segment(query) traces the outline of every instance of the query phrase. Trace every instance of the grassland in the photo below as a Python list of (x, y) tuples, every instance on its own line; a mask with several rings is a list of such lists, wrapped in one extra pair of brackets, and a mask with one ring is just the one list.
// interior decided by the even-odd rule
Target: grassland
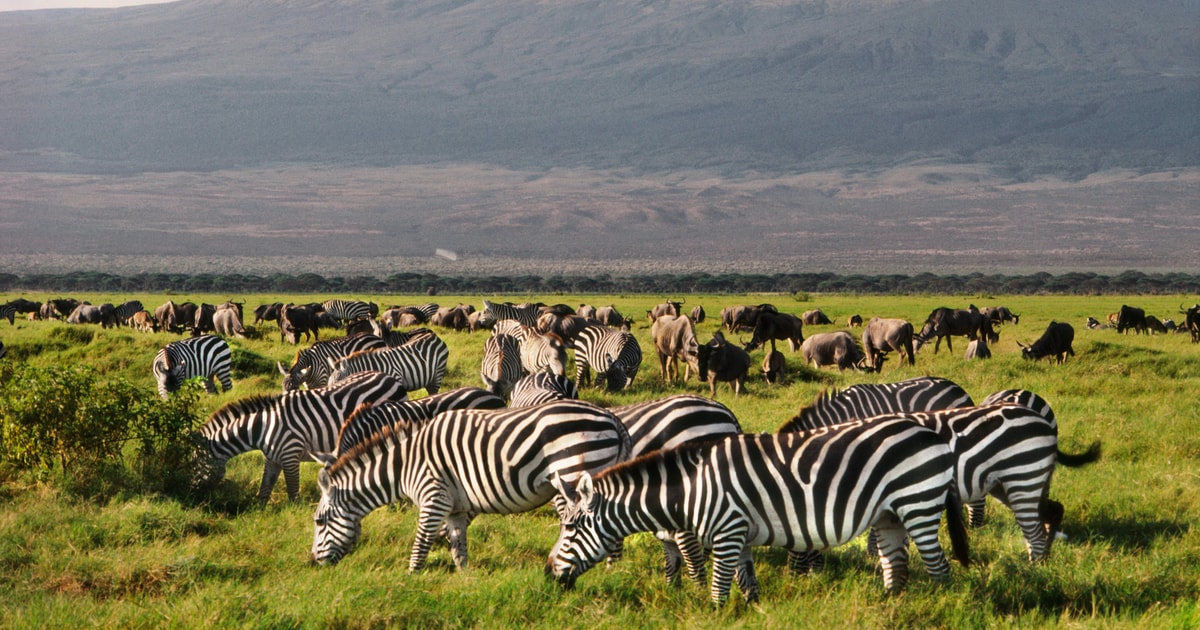
[[(991, 361), (964, 362), (961, 339), (953, 352), (922, 350), (914, 367), (889, 362), (881, 375), (803, 368), (798, 354), (787, 353), (792, 377), (785, 386), (768, 387), (757, 378), (747, 394), (735, 398), (727, 387), (717, 391), (748, 431), (772, 431), (824, 388), (931, 374), (953, 379), (977, 399), (1002, 388), (1023, 387), (1042, 394), (1057, 411), (1062, 449), (1078, 452), (1095, 439), (1104, 442), (1104, 458), (1088, 468), (1059, 470), (1052, 495), (1066, 505), (1065, 534), (1044, 566), (1030, 566), (1012, 516), (993, 501), (986, 526), (971, 533), (973, 566), (953, 565), (949, 582), (932, 582), (918, 566), (906, 592), (887, 597), (860, 540), (835, 551), (825, 572), (804, 578), (787, 574), (782, 549), (759, 549), (754, 552), (763, 596), (754, 606), (736, 600), (714, 611), (704, 590), (691, 582), (669, 587), (661, 580), (659, 543), (650, 536), (634, 536), (620, 564), (587, 572), (573, 591), (562, 592), (542, 575), (542, 565), (558, 529), (552, 509), (514, 516), (480, 516), (469, 530), (472, 565), (466, 572), (455, 572), (446, 547), (435, 547), (425, 572), (410, 576), (406, 570), (416, 511), (403, 505), (375, 511), (364, 522), (364, 534), (355, 551), (333, 569), (308, 566), (312, 509), (316, 501), (315, 464), (304, 464), (301, 502), (287, 503), (281, 487), (264, 509), (254, 501), (263, 461), (256, 452), (234, 459), (224, 486), (200, 503), (128, 494), (105, 500), (69, 495), (49, 475), (7, 474), (0, 489), (0, 625), (7, 627), (370, 627), (397, 626), (442, 627), (1159, 627), (1200, 627), (1200, 540), (1195, 525), (1200, 519), (1200, 347), (1181, 335), (1134, 336), (1084, 328), (1085, 317), (1102, 318), (1125, 302), (1166, 318), (1195, 296), (1093, 297), (754, 295), (687, 297), (687, 305), (702, 304), (711, 317), (697, 328), (703, 341), (717, 328), (716, 315), (724, 305), (769, 302), (790, 313), (819, 307), (839, 323), (852, 313), (900, 317), (919, 323), (936, 306), (1005, 304), (1021, 315), (1021, 324), (1004, 326)], [(149, 367), (153, 353), (173, 335), (97, 329), (92, 341), (77, 345), (50, 333), (65, 323), (20, 321), (0, 326), (9, 357), (42, 366), (84, 362), (103, 374), (154, 389)], [(277, 329), (268, 325), (260, 338), (230, 341), (242, 358), (233, 391), (202, 399), (207, 411), (249, 394), (279, 391), (275, 360), (288, 365), (297, 349), (279, 342)], [(603, 405), (621, 404), (681, 391), (708, 392), (699, 382), (663, 384), (653, 360), (648, 327), (641, 318), (634, 330), (648, 356), (631, 390), (613, 395), (586, 390), (583, 397)], [(1015, 341), (1031, 342), (1052, 318), (1075, 325), (1075, 356), (1062, 366), (1021, 360)], [(446, 387), (477, 384), (483, 336), (441, 331), (452, 352)], [(614, 304), (627, 315), (640, 316), (660, 299), (650, 296), (555, 296), (488, 296), (495, 300)], [(152, 309), (168, 295), (78, 295), (95, 303), (137, 298)], [(325, 296), (246, 295), (247, 307), (274, 300), (315, 301)], [(425, 296), (361, 296), (385, 305), (425, 302)], [(439, 303), (480, 303), (480, 296), (439, 296)], [(174, 300), (222, 301), (229, 296), (175, 295)], [(843, 328), (839, 325), (806, 327), (806, 334)]]

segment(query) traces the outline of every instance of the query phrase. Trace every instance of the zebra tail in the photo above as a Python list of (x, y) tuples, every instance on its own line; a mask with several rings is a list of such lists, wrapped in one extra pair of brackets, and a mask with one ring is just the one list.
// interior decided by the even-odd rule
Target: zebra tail
[(953, 552), (955, 557), (963, 567), (970, 566), (969, 545), (966, 520), (964, 514), (963, 505), (957, 487), (957, 483), (952, 481), (948, 488), (946, 505), (947, 517), (947, 526)]
[(1057, 464), (1070, 467), (1078, 467), (1098, 461), (1101, 456), (1101, 441), (1094, 441), (1084, 453), (1077, 454), (1065, 453), (1059, 449), (1057, 452)]

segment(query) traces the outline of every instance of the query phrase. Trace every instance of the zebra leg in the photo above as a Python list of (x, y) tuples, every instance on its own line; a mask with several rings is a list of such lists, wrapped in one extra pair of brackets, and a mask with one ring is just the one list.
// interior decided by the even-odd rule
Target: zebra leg
[(203, 385), (207, 393), (212, 394), (217, 394), (217, 391), (214, 380), (212, 375), (209, 375), (207, 378), (203, 379)]
[[(938, 537), (938, 532), (941, 522), (940, 514), (930, 517), (921, 516), (916, 518), (908, 518), (905, 523), (909, 534), (917, 548), (927, 572), (932, 578), (941, 580), (949, 577), (950, 571), (949, 565)], [(907, 549), (907, 536), (903, 546)]]
[(471, 519), (470, 515), (464, 514), (455, 514), (448, 517), (443, 524), (446, 534), (449, 540), (452, 558), (457, 570), (466, 570), (468, 563), (467, 540), (466, 531)]
[(982, 526), (985, 521), (986, 496), (977, 500), (967, 503), (968, 519), (968, 527), (975, 528)]
[(681, 553), (690, 578), (702, 587), (706, 585), (706, 552), (695, 533), (690, 531), (680, 531), (675, 533), (675, 541), (678, 549)]
[(1042, 509), (1044, 500), (1040, 495), (1032, 496), (1019, 491), (1007, 492), (1003, 485), (999, 485), (990, 493), (1011, 509), (1025, 538), (1028, 556), (1031, 562), (1039, 562), (1045, 559), (1049, 553), (1048, 525), (1043, 519)]
[(666, 581), (669, 585), (676, 585), (678, 582), (679, 573), (684, 564), (684, 559), (679, 547), (675, 540), (675, 533), (667, 531), (659, 531), (654, 534), (660, 541), (662, 545), (664, 557), (664, 573)]
[[(422, 570), (426, 562), (431, 545), (440, 532), (450, 510), (450, 503), (444, 492), (436, 489), (422, 493), (422, 499), (419, 504), (418, 526), (410, 557), (409, 572), (413, 573)], [(447, 528), (449, 533), (452, 528)]]
[(873, 526), (877, 536), (878, 552), (882, 569), (884, 586), (886, 590), (893, 593), (901, 590), (906, 586), (908, 579), (908, 553), (906, 532), (899, 520), (894, 514), (888, 513), (881, 516)]
[(732, 532), (727, 532), (719, 539), (714, 541), (713, 552), (713, 572), (710, 593), (712, 601), (718, 605), (722, 605), (727, 601), (734, 576), (747, 553), (745, 542), (747, 531), (747, 527), (743, 524), (734, 528)]
[(790, 571), (795, 574), (807, 573), (811, 573), (822, 570), (825, 564), (825, 555), (819, 550), (806, 550), (802, 551), (794, 550), (789, 550), (788, 555), (788, 566)]
[(741, 559), (735, 572), (736, 581), (747, 603), (752, 603), (758, 600), (759, 592), (759, 584), (756, 576), (750, 549), (745, 547)]
[(265, 505), (269, 499), (275, 484), (283, 467), (272, 460), (266, 459), (258, 497), (260, 504)]
[(300, 474), (300, 460), (296, 458), (282, 465), (286, 489), (289, 501), (296, 502), (299, 498)]

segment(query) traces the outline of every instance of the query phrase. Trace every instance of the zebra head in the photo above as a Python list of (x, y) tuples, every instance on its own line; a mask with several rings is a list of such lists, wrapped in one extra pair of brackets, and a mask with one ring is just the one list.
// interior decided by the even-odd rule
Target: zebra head
[(564, 500), (559, 537), (554, 546), (545, 568), (546, 575), (553, 577), (563, 588), (573, 588), (577, 578), (610, 554), (610, 550), (618, 548), (621, 539), (611, 540), (606, 531), (598, 509), (603, 498), (595, 491), (592, 477), (585, 471), (573, 489), (556, 474), (550, 480)]
[(627, 387), (630, 380), (625, 369), (625, 366), (615, 360), (611, 354), (606, 354), (604, 369), (598, 372), (596, 379), (596, 386), (605, 385), (606, 391), (611, 392), (617, 392), (621, 391)]
[(311, 553), (311, 563), (323, 565), (335, 565), (354, 547), (361, 532), (361, 517), (349, 514), (336, 499), (338, 492), (330, 477), (329, 468), (337, 459), (332, 453), (313, 453), (313, 458), (324, 465), (318, 476), (318, 482), (321, 493), (321, 497), (314, 515), (314, 537)]
[(198, 433), (193, 436), (193, 450), (190, 467), (192, 471), (191, 486), (193, 491), (205, 493), (212, 491), (225, 477), (227, 459), (215, 455), (208, 446), (208, 439)]

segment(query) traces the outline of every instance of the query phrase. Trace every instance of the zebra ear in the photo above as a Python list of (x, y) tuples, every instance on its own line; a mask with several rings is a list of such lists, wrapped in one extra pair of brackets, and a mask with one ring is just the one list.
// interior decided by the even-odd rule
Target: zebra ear
[(586, 506), (590, 505), (594, 494), (593, 480), (589, 473), (585, 471), (580, 478), (576, 486), (576, 491), (578, 495), (578, 503)]
[(559, 473), (555, 472), (550, 476), (550, 481), (555, 490), (567, 500), (568, 504), (574, 504), (576, 498), (574, 489), (569, 486), (569, 484), (564, 483)]

